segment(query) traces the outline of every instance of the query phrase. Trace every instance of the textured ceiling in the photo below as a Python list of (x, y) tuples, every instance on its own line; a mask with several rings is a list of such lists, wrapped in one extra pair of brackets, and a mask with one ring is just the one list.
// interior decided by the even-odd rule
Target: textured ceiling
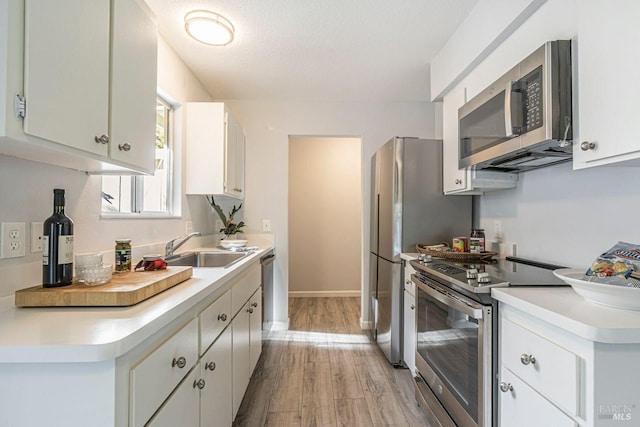
[[(170, 45), (217, 99), (310, 100), (429, 101), (429, 62), (453, 33), (478, 0), (172, 0), (146, 0), (156, 15), (160, 33)], [(184, 30), (183, 18), (188, 11), (194, 9), (212, 10), (230, 19), (236, 30), (235, 41), (226, 47), (212, 47), (197, 42), (189, 37)]]

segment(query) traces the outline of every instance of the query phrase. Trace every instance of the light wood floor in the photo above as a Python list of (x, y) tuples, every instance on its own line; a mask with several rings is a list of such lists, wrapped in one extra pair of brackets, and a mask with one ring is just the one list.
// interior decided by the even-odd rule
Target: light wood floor
[(425, 425), (415, 401), (410, 372), (405, 369), (393, 369), (375, 343), (371, 343), (359, 324), (360, 298), (290, 298), (290, 330), (272, 333), (265, 341), (262, 355), (254, 373), (235, 421), (234, 426), (417, 426)]

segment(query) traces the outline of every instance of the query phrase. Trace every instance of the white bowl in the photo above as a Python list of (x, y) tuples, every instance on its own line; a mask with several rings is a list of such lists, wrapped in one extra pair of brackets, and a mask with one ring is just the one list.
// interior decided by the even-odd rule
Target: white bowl
[(221, 239), (220, 244), (223, 248), (228, 248), (226, 249), (233, 248), (239, 248), (247, 246), (248, 240), (222, 240)]
[(610, 307), (627, 309), (632, 310), (640, 310), (640, 288), (612, 285), (588, 281), (583, 279), (585, 270), (573, 269), (560, 269), (552, 271), (556, 276), (571, 286), (579, 294), (589, 301), (598, 304)]

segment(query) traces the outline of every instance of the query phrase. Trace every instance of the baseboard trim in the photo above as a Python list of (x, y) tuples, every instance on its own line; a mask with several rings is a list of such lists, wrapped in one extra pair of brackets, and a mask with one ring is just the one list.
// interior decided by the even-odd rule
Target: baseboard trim
[(271, 322), (270, 321), (271, 325), (270, 331), (285, 331), (289, 329), (289, 320), (285, 321), (279, 321)]
[(361, 290), (349, 290), (347, 291), (289, 291), (288, 296), (292, 298), (305, 297), (361, 297)]
[(360, 318), (360, 325), (361, 329), (365, 330), (372, 329), (372, 321), (365, 321)]

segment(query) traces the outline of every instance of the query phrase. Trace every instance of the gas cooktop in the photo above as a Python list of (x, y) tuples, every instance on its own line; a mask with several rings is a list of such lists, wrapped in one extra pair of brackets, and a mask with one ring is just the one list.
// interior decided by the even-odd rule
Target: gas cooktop
[(473, 293), (490, 293), (491, 288), (514, 286), (566, 286), (566, 284), (553, 275), (552, 271), (563, 267), (561, 266), (508, 256), (506, 259), (492, 260), (484, 262), (463, 262), (435, 259), (426, 262), (417, 260), (411, 261), (412, 266), (424, 274), (434, 276), (446, 284), (455, 285)]

